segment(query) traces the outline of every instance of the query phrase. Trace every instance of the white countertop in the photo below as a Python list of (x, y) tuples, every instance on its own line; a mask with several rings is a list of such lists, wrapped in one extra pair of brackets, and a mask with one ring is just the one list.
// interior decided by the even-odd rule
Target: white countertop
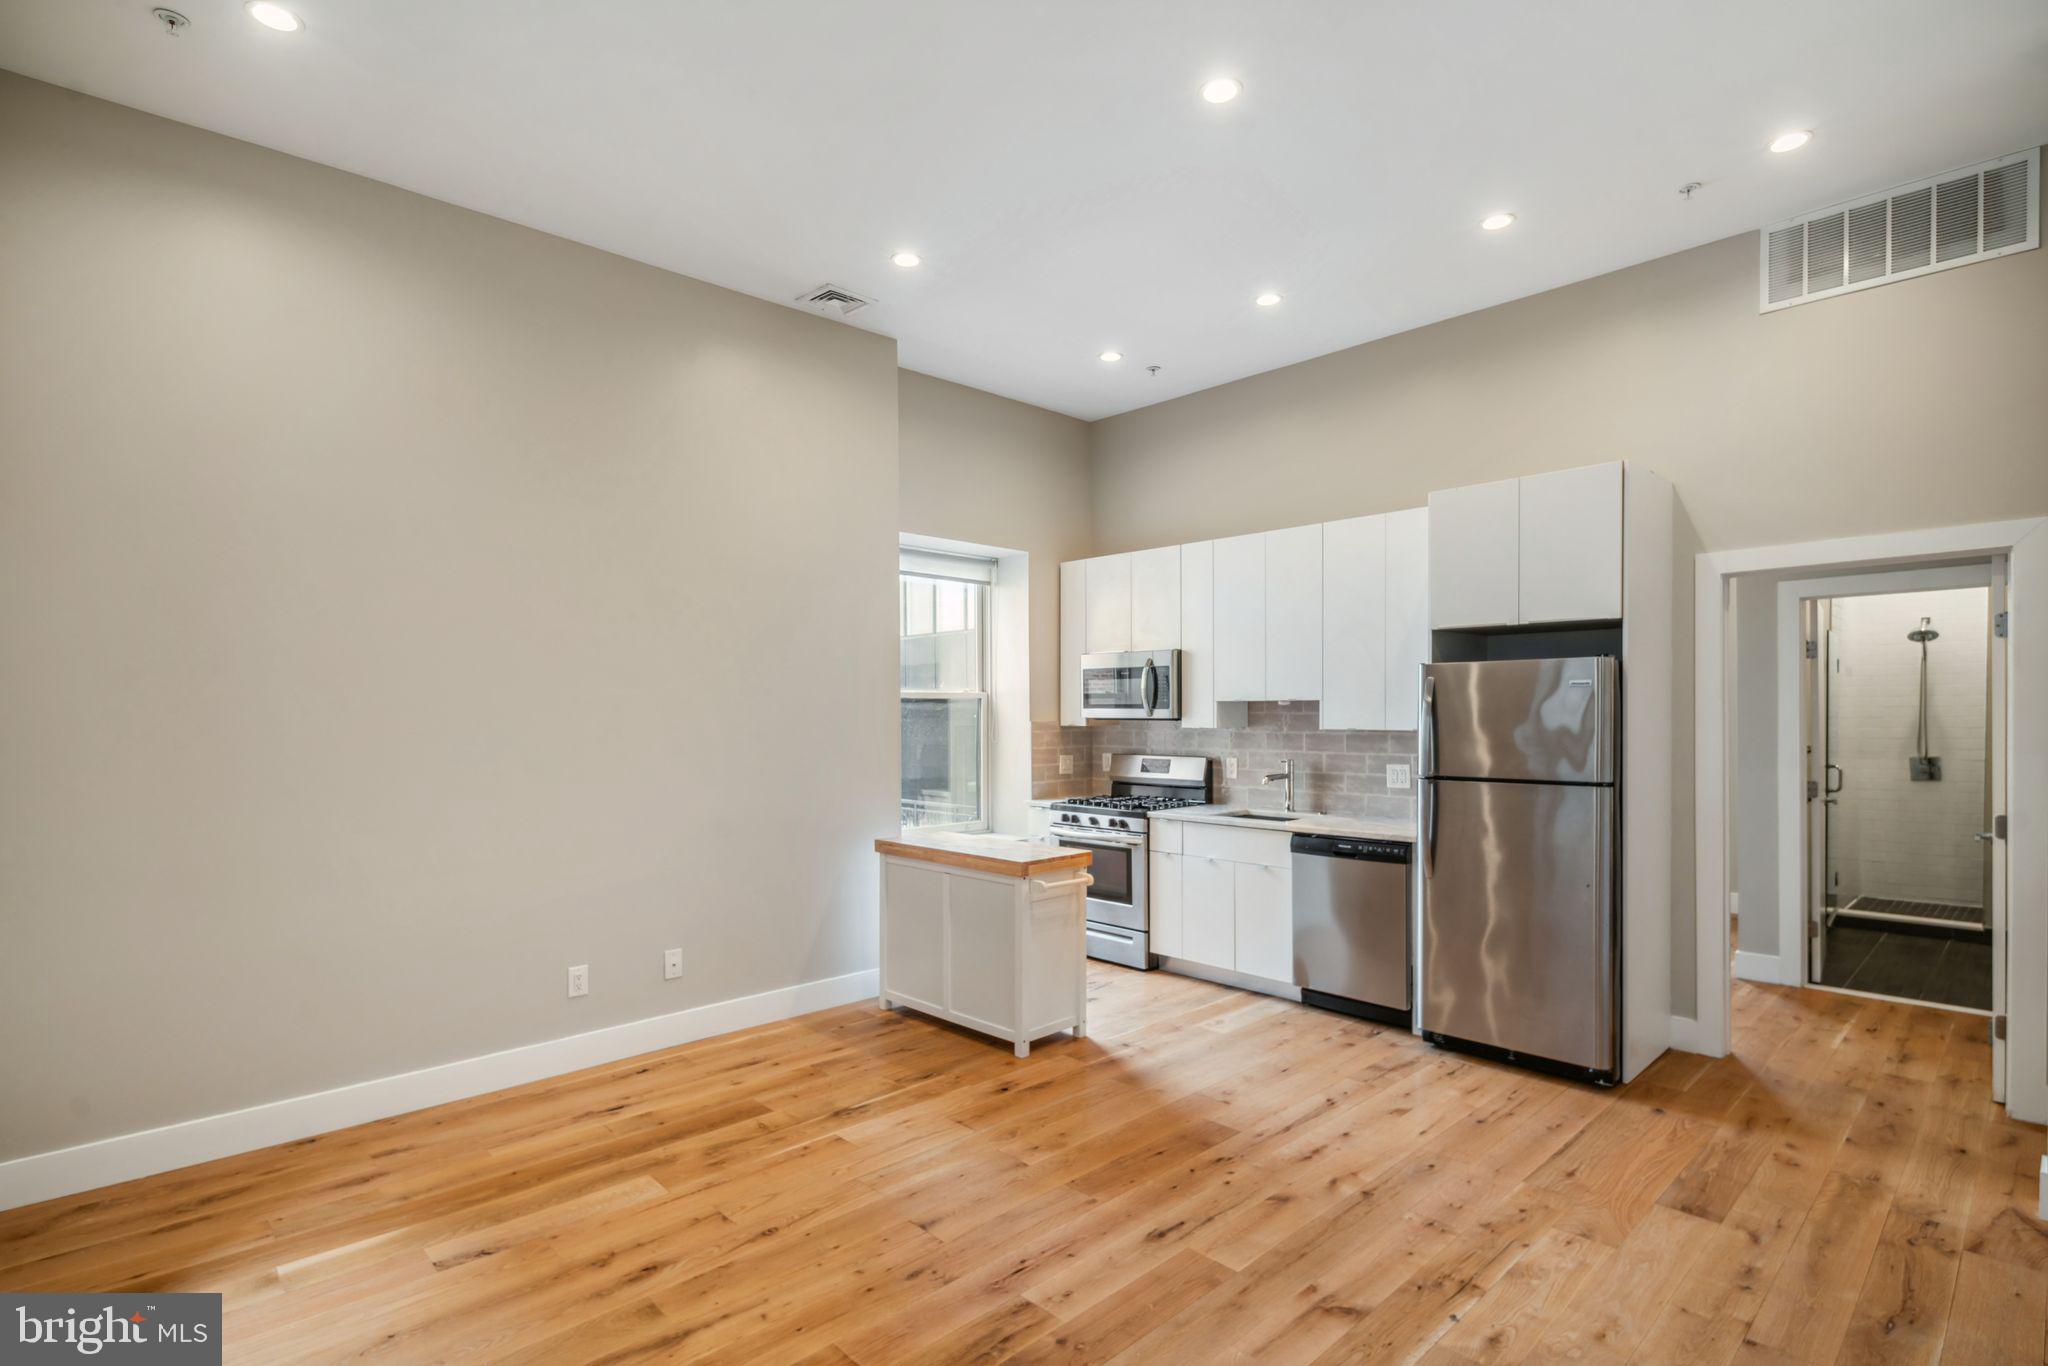
[(941, 832), (907, 829), (895, 837), (876, 838), (875, 849), (883, 855), (958, 866), (1023, 878), (1063, 868), (1085, 868), (1092, 860), (1092, 853), (1064, 847), (1049, 841), (1024, 837), (981, 833)]
[(1173, 820), (1256, 829), (1285, 834), (1309, 834), (1415, 842), (1415, 830), (1411, 823), (1384, 819), (1355, 818), (1311, 813), (1296, 813), (1296, 819), (1286, 822), (1243, 818), (1228, 813), (1243, 810), (1243, 806), (1217, 804), (1149, 813), (1151, 821)]

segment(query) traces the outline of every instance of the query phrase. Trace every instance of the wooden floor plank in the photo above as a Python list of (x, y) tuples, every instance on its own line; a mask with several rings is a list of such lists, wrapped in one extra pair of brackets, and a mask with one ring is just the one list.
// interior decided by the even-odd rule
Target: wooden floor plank
[(842, 1008), (0, 1215), (0, 1289), (194, 1289), (223, 1293), (228, 1361), (673, 1361), (811, 1366), (947, 1362), (1423, 1361), (1462, 1366), (1528, 1361), (2041, 1362), (2048, 1333), (2048, 1232), (2033, 1211), (2043, 1130), (2011, 1122), (1989, 1097), (1989, 1051), (1977, 1022), (1940, 1010), (1740, 982), (1731, 1058), (1664, 1057), (1632, 1086), (1607, 1091), (1428, 1046), (1408, 1032), (1182, 977), (1091, 967), (1091, 1038), (1047, 1040), (1021, 1061), (1005, 1046), (904, 1011)]

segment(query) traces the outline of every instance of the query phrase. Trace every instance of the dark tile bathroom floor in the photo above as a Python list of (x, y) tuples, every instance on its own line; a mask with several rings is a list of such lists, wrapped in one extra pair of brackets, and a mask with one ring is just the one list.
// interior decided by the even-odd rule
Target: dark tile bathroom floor
[(1991, 947), (1986, 936), (1985, 942), (1929, 937), (1838, 924), (1828, 931), (1823, 985), (1984, 1010), (1991, 1009)]

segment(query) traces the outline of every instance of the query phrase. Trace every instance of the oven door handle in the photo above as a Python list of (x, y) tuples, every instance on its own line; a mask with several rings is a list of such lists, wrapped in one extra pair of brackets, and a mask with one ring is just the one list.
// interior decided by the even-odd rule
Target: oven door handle
[(1054, 840), (1064, 846), (1121, 850), (1135, 850), (1143, 847), (1145, 841), (1143, 836), (1134, 836), (1128, 839), (1117, 836), (1107, 836), (1086, 839), (1054, 832)]

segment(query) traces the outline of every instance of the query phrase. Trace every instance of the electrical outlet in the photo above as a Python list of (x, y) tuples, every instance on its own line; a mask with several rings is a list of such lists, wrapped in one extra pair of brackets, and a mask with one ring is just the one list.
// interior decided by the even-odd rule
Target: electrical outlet
[(1071, 776), (1074, 771), (1074, 759), (1071, 753), (1063, 753), (1058, 756), (1058, 773), (1063, 776)]
[(1101, 757), (1101, 767), (1103, 772), (1107, 772), (1111, 769), (1112, 754), (1105, 752)]
[(681, 948), (672, 948), (665, 951), (663, 963), (663, 975), (665, 980), (674, 980), (680, 977), (683, 971), (682, 952)]
[(1389, 764), (1386, 768), (1386, 787), (1390, 790), (1404, 790), (1410, 787), (1411, 780), (1410, 766), (1405, 764)]
[(1236, 780), (1238, 776), (1238, 759), (1234, 756), (1227, 756), (1225, 762), (1227, 780)]
[(574, 965), (568, 969), (569, 979), (568, 995), (572, 998), (587, 996), (589, 989), (589, 965)]

